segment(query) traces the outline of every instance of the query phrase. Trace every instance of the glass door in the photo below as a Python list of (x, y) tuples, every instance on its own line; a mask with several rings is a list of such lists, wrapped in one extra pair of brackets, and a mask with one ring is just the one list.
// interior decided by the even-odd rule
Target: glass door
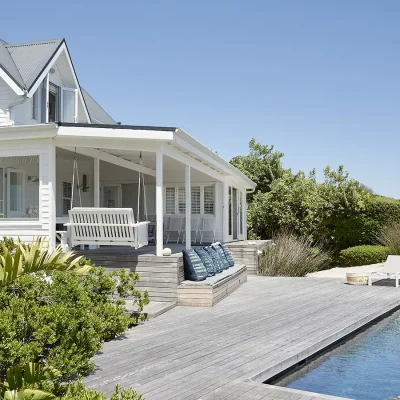
[(24, 217), (24, 176), (23, 172), (13, 169), (8, 168), (7, 171), (7, 218), (20, 218)]
[(62, 122), (66, 122), (73, 123), (77, 122), (78, 118), (78, 110), (77, 103), (78, 105), (77, 97), (77, 93), (78, 93), (76, 89), (66, 88), (62, 88), (61, 99), (61, 104)]
[(232, 188), (232, 213), (233, 233), (233, 240), (237, 240), (238, 238), (238, 201), (237, 190), (236, 188)]

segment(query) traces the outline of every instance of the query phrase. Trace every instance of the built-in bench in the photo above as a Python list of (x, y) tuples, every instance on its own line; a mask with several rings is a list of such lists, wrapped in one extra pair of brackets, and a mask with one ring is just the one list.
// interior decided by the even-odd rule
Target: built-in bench
[(192, 306), (209, 307), (213, 306), (241, 286), (245, 282), (247, 281), (247, 267), (244, 265), (236, 265), (218, 274), (201, 281), (190, 281), (186, 280), (181, 282), (178, 286), (178, 305), (183, 306)]

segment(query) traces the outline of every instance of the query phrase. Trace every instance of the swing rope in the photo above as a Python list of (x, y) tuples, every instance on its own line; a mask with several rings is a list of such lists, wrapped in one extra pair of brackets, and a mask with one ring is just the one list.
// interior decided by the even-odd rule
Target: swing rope
[(75, 175), (77, 179), (77, 185), (78, 191), (80, 208), (81, 207), (82, 207), (81, 187), (80, 185), (79, 174), (79, 173), (77, 157), (76, 146), (75, 148), (73, 164), (72, 184), (71, 203), (71, 208), (72, 210), (74, 201), (75, 181)]

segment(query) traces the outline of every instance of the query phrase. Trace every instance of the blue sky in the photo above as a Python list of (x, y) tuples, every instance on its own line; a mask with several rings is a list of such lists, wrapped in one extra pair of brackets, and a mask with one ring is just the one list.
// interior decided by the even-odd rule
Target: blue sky
[(172, 1), (132, 0), (107, 2), (88, 0), (58, 2), (42, 0), (21, 0), (2, 4), (2, 18), (0, 37), (9, 42), (16, 42), (65, 37), (81, 83), (104, 107), (115, 118), (123, 123), (171, 126), (179, 126), (227, 159), (246, 152), (248, 142), (253, 135), (261, 143), (273, 145), (285, 154), (284, 165), (295, 170), (309, 170), (315, 167), (320, 173), (326, 165), (344, 165), (351, 175), (381, 194), (400, 198), (400, 152), (400, 51), (400, 2), (396, 0), (307, 0), (232, 0)]

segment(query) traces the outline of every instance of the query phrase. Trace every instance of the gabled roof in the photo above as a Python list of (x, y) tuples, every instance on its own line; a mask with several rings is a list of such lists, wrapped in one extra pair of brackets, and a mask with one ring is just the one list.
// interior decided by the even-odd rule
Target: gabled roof
[(0, 66), (16, 84), (22, 88), (25, 88), (25, 84), (10, 53), (7, 48), (8, 43), (0, 39)]
[(85, 89), (81, 87), (82, 92), (85, 103), (89, 113), (90, 118), (93, 124), (101, 123), (102, 124), (109, 124), (113, 125), (117, 122), (101, 107)]
[[(64, 39), (58, 39), (14, 44), (10, 44), (0, 38), (0, 77), (3, 70), (6, 74), (3, 78), (10, 78), (9, 84), (17, 84), (17, 89), (13, 90), (20, 90), (30, 92), (31, 89), (36, 90), (37, 81), (49, 66), (63, 44), (69, 58), (69, 53)], [(77, 84), (80, 89), (84, 104), (85, 112), (87, 111), (93, 123), (116, 124), (116, 122), (79, 84), (75, 71), (73, 71)], [(74, 69), (71, 61), (72, 69)]]
[[(64, 41), (63, 39), (57, 39), (55, 40), (15, 44), (3, 44), (3, 46), (8, 52), (12, 59), (22, 81), (22, 88), (29, 90), (33, 85), (40, 74), (43, 71), (59, 48)], [(18, 82), (18, 77), (13, 69), (5, 68), (15, 81)]]

